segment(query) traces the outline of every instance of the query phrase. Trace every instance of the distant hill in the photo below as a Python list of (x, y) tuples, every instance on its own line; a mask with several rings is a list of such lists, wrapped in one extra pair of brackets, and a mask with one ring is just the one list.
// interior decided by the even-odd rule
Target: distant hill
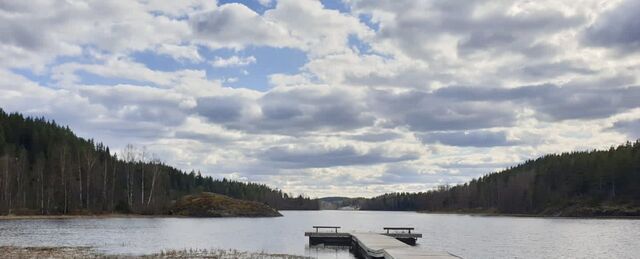
[(351, 210), (355, 210), (359, 209), (360, 204), (366, 199), (360, 198), (338, 197), (325, 197), (323, 198), (319, 198), (319, 203), (320, 209), (326, 210), (345, 209)]
[(149, 155), (130, 145), (117, 156), (112, 154), (108, 147), (100, 143), (78, 137), (69, 128), (43, 118), (25, 117), (17, 113), (7, 114), (0, 108), (0, 214), (66, 214), (133, 213), (154, 214), (166, 212), (172, 202), (185, 195), (207, 192), (223, 194), (234, 198), (259, 202), (278, 209), (318, 209), (318, 201), (300, 196), (294, 197), (262, 184), (237, 182), (225, 179), (214, 179), (194, 171), (187, 173), (165, 164), (158, 160), (148, 160)]
[(464, 184), (451, 187), (443, 186), (431, 191), (416, 193), (392, 193), (365, 200), (360, 205), (363, 210), (400, 210), (446, 212), (469, 212), (544, 215), (559, 216), (640, 216), (640, 140), (634, 143), (630, 142), (607, 150), (597, 150), (546, 155), (535, 160), (530, 160), (511, 168), (498, 172), (489, 174)]

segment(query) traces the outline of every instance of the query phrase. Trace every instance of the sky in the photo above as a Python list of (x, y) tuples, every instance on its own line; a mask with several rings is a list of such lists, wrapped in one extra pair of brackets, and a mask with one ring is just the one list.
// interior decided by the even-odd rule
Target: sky
[(105, 143), (117, 152), (129, 143), (145, 148), (167, 163), (185, 170), (197, 170), (214, 177), (264, 183), (291, 193), (315, 197), (330, 196), (369, 197), (387, 192), (424, 191), (445, 184), (455, 185), (545, 154), (579, 150), (602, 149), (640, 137), (640, 0), (247, 0), (241, 1), (175, 0), (4, 0), (0, 2), (0, 108), (33, 116), (43, 116), (70, 127), (80, 136)]

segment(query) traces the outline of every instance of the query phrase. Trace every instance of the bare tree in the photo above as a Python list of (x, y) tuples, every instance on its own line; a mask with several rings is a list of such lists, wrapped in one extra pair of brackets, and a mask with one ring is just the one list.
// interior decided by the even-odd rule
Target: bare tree
[(110, 205), (112, 211), (114, 207), (115, 195), (116, 177), (117, 162), (117, 158), (114, 158), (114, 160), (112, 164), (112, 174), (111, 179), (112, 177), (111, 184), (111, 201)]
[(45, 210), (44, 209), (44, 195), (45, 197), (44, 190), (44, 159), (45, 158), (40, 155), (36, 158), (36, 163), (34, 167), (34, 170), (38, 178), (37, 179), (37, 183), (39, 183), (39, 202), (40, 214), (44, 214)]
[[(81, 169), (82, 165), (81, 163), (77, 163), (77, 168), (79, 183), (79, 193), (78, 191), (79, 197), (80, 207), (84, 206), (83, 205), (83, 190), (82, 177), (82, 173)], [(80, 150), (78, 150), (77, 153), (77, 161), (80, 161)]]
[(155, 187), (157, 177), (158, 171), (159, 173), (159, 168), (161, 161), (157, 158), (156, 158), (154, 154), (154, 157), (151, 162), (153, 165), (153, 174), (151, 186), (149, 193), (149, 196), (147, 201), (147, 205), (148, 207), (151, 203)]
[(6, 207), (7, 212), (9, 209), (8, 203), (9, 203), (8, 199), (10, 194), (9, 189), (9, 157), (10, 156), (6, 155), (3, 157), (4, 163), (4, 167), (3, 169), (4, 175), (2, 183), (3, 185), (3, 200), (2, 198), (3, 203)]
[(126, 183), (127, 195), (127, 202), (129, 206), (129, 208), (131, 208), (133, 204), (133, 199), (132, 180), (131, 167), (136, 160), (136, 148), (131, 144), (127, 144), (123, 151), (122, 152), (122, 157), (124, 160), (126, 164), (126, 177), (127, 185)]
[(144, 206), (145, 196), (145, 167), (147, 162), (146, 160), (147, 150), (146, 146), (143, 146), (141, 151), (140, 153), (141, 171), (141, 206)]
[(86, 175), (86, 206), (84, 206), (88, 209), (89, 208), (90, 198), (90, 176), (93, 168), (97, 160), (97, 156), (96, 155), (93, 151), (94, 148), (92, 144), (91, 146), (87, 148), (84, 153), (85, 162), (87, 166)]
[(103, 177), (102, 196), (102, 205), (103, 209), (106, 209), (107, 199), (107, 178), (108, 170), (109, 154), (106, 154), (104, 157), (104, 168)]
[(61, 181), (63, 186), (64, 206), (64, 213), (66, 214), (68, 211), (68, 198), (67, 194), (68, 192), (67, 181), (65, 177), (66, 173), (66, 148), (67, 150), (66, 144), (62, 144), (62, 148), (60, 156), (60, 169)]

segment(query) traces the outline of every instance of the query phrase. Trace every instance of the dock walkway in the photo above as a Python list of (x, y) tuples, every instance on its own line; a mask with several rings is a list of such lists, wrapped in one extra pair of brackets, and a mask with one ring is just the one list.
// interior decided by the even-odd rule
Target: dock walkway
[(372, 259), (444, 259), (461, 258), (446, 252), (431, 251), (422, 247), (414, 247), (416, 238), (423, 236), (421, 234), (413, 233), (380, 233), (348, 232), (319, 232), (316, 228), (316, 232), (305, 232), (305, 236), (309, 236), (309, 241), (311, 245), (323, 244), (330, 245), (341, 245), (350, 246), (351, 252), (359, 258)]

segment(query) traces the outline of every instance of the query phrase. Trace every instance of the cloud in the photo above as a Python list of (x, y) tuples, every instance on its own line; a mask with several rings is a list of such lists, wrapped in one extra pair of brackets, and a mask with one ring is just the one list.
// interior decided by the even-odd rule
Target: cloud
[(633, 108), (640, 107), (640, 103), (636, 101), (640, 96), (640, 87), (634, 86), (602, 86), (596, 87), (568, 84), (564, 86), (548, 85), (525, 86), (514, 88), (452, 87), (436, 90), (437, 95), (460, 101), (483, 101), (495, 103), (509, 102), (528, 105), (536, 111), (539, 118), (552, 121), (574, 119), (589, 119), (604, 118)]
[(640, 139), (640, 119), (636, 119), (634, 120), (623, 120), (615, 122), (609, 129), (612, 130), (617, 131), (626, 135), (632, 140), (635, 140)]
[(640, 50), (640, 22), (637, 18), (637, 11), (640, 10), (640, 2), (633, 0), (626, 0), (621, 2), (618, 6), (610, 10), (598, 17), (594, 24), (593, 24), (586, 29), (583, 36), (586, 44), (594, 46), (598, 46), (612, 48), (624, 53), (629, 52), (634, 52)]
[(282, 0), (277, 2), (275, 8), (267, 10), (264, 15), (260, 15), (242, 4), (225, 4), (216, 9), (201, 12), (190, 17), (190, 24), (196, 38), (199, 43), (215, 48), (225, 47), (237, 49), (243, 49), (249, 46), (292, 47), (305, 51), (310, 55), (319, 56), (350, 51), (347, 45), (349, 36), (365, 37), (370, 34), (370, 30), (355, 17), (343, 14), (337, 11), (323, 8), (321, 1), (313, 0)]
[(381, 183), (405, 184), (418, 183), (430, 183), (431, 187), (436, 187), (437, 185), (454, 184), (464, 181), (464, 176), (452, 174), (432, 172), (427, 172), (423, 169), (417, 168), (415, 166), (404, 164), (391, 164), (386, 167), (382, 175), (376, 178)]
[(451, 102), (428, 93), (416, 91), (409, 91), (397, 94), (386, 91), (377, 91), (372, 94), (370, 106), (382, 115), (387, 117), (388, 121), (391, 125), (400, 126), (407, 125), (412, 131), (427, 131), (460, 130), (478, 129), (502, 126), (509, 126), (514, 124), (516, 114), (509, 111), (513, 109), (508, 105), (500, 103), (478, 102), (473, 101), (469, 102)]
[(362, 195), (373, 195), (391, 191), (422, 191), (442, 183), (457, 183), (548, 153), (608, 147), (637, 136), (640, 89), (640, 61), (636, 56), (638, 42), (633, 10), (638, 9), (637, 1), (566, 0), (509, 1), (403, 0), (344, 0), (345, 8), (334, 10), (318, 0), (254, 1), (260, 13), (240, 3), (225, 4), (207, 0), (163, 1), (5, 1), (0, 2), (0, 102), (5, 110), (54, 119), (84, 136), (103, 141), (115, 150), (129, 142), (147, 146), (168, 163), (186, 170), (197, 169), (215, 177), (230, 176), (249, 181), (258, 181), (295, 193)]
[(415, 154), (411, 154), (391, 155), (383, 153), (382, 150), (377, 149), (365, 151), (360, 151), (352, 146), (335, 147), (335, 148), (320, 147), (292, 148), (284, 146), (276, 146), (268, 149), (258, 155), (265, 160), (281, 164), (286, 167), (291, 168), (319, 168), (354, 165), (368, 165), (414, 160), (419, 157)]
[(196, 47), (191, 45), (190, 46), (186, 46), (167, 44), (162, 44), (156, 49), (157, 53), (162, 54), (168, 55), (175, 59), (180, 61), (185, 60), (196, 62), (201, 62), (203, 59), (199, 53)]
[(373, 125), (374, 117), (366, 111), (366, 107), (362, 103), (354, 102), (352, 98), (356, 97), (359, 93), (343, 88), (332, 88), (328, 87), (324, 89), (310, 85), (287, 88), (279, 88), (264, 94), (259, 97), (248, 97), (234, 96), (202, 98), (198, 100), (197, 112), (212, 122), (220, 123), (228, 128), (259, 133), (269, 133), (291, 135), (304, 134), (316, 131), (343, 131)]
[(198, 99), (196, 109), (198, 113), (206, 118), (211, 122), (224, 124), (229, 123), (233, 123), (241, 120), (245, 116), (251, 116), (244, 114), (250, 113), (249, 108), (251, 104), (249, 99), (237, 95), (235, 96), (220, 96), (206, 97)]
[(226, 58), (216, 57), (215, 61), (210, 62), (213, 67), (235, 67), (248, 66), (248, 65), (256, 63), (257, 59), (253, 56), (243, 57), (234, 56), (230, 57), (225, 59)]
[(578, 74), (587, 75), (596, 73), (591, 69), (574, 64), (568, 61), (560, 61), (562, 62), (542, 63), (540, 64), (526, 65), (518, 69), (516, 72), (520, 72), (518, 76), (525, 77), (531, 79), (537, 79), (541, 78), (548, 79), (557, 77), (562, 75), (571, 74)]
[(398, 133), (392, 132), (370, 132), (366, 133), (360, 134), (350, 136), (351, 139), (360, 141), (369, 142), (381, 142), (395, 140), (402, 137), (402, 135)]
[(78, 94), (86, 98), (92, 103), (100, 104), (107, 108), (113, 116), (121, 118), (125, 121), (148, 122), (177, 126), (182, 124), (186, 116), (187, 111), (196, 104), (193, 98), (162, 89), (129, 85), (119, 85), (112, 87), (88, 86), (77, 88)]
[[(470, 55), (477, 51), (492, 50), (497, 55), (504, 55), (508, 53), (516, 53), (531, 57), (538, 56), (549, 51), (539, 51), (549, 47), (537, 40), (540, 35), (549, 35), (583, 23), (585, 19), (578, 15), (568, 15), (549, 6), (542, 4), (522, 9), (522, 1), (412, 1), (408, 0), (396, 1), (349, 1), (354, 12), (371, 14), (373, 21), (378, 23), (380, 28), (377, 36), (380, 41), (394, 45), (407, 56), (418, 57), (428, 60), (434, 60), (449, 55)], [(446, 44), (454, 44), (455, 49), (438, 47)], [(456, 51), (447, 54), (441, 51)]]
[(348, 39), (351, 35), (356, 36), (361, 38), (368, 37), (371, 33), (370, 29), (355, 17), (338, 11), (324, 8), (321, 1), (313, 0), (279, 0), (275, 9), (265, 12), (264, 18), (275, 21), (279, 24), (288, 29), (292, 38), (297, 42), (296, 47), (306, 51), (312, 56), (321, 56), (345, 52), (351, 49), (347, 47)]
[(513, 146), (521, 143), (518, 141), (511, 140), (510, 141), (505, 131), (496, 131), (498, 132), (480, 130), (480, 131), (435, 132), (423, 134), (419, 138), (425, 143), (438, 143), (446, 145), (464, 147), (484, 147), (507, 146)]
[(258, 0), (258, 4), (259, 3), (263, 6), (267, 7), (271, 5), (272, 4), (274, 0)]
[(264, 45), (278, 47), (290, 47), (295, 43), (291, 38), (287, 29), (272, 20), (266, 19), (244, 5), (232, 3), (234, 4), (225, 4), (216, 9), (199, 13), (190, 17), (189, 23), (194, 33), (195, 38), (201, 43), (215, 48), (226, 47), (242, 49), (249, 45)]
[[(159, 15), (153, 15), (148, 11), (161, 9), (148, 6), (136, 1), (68, 1), (62, 2), (45, 0), (28, 3), (21, 1), (9, 0), (2, 2), (0, 20), (0, 32), (3, 36), (0, 40), (0, 48), (1, 52), (0, 66), (25, 67), (33, 67), (41, 69), (57, 57), (62, 56), (76, 56), (82, 54), (85, 46), (98, 49), (99, 51), (120, 52), (126, 53), (131, 51), (151, 49), (160, 44), (177, 44), (189, 34), (189, 28), (186, 22), (170, 17)], [(173, 10), (174, 15), (183, 15), (191, 8)], [(195, 1), (184, 1), (185, 4), (196, 4)], [(14, 60), (9, 63), (5, 60)]]

